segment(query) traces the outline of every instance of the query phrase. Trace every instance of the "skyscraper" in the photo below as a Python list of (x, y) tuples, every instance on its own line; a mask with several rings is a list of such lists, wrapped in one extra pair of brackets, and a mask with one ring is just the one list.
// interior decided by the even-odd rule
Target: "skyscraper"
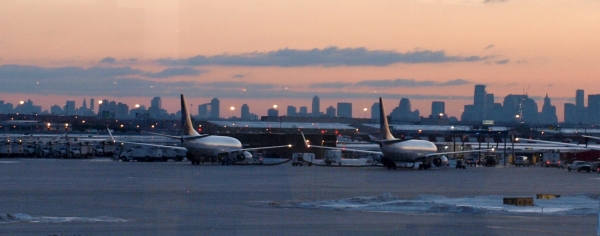
[(65, 106), (63, 110), (64, 110), (65, 114), (65, 115), (69, 116), (71, 115), (75, 115), (75, 101), (67, 101)]
[(297, 116), (297, 114), (296, 107), (294, 106), (288, 106), (287, 109), (287, 116), (289, 117), (293, 117)]
[(320, 99), (319, 97), (315, 95), (312, 100), (312, 116), (315, 117), (319, 117), (320, 115)]
[(96, 99), (92, 98), (90, 100), (90, 108), (92, 115), (95, 111), (95, 100)]
[(353, 118), (352, 117), (352, 103), (342, 102), (341, 102), (337, 104), (337, 117)]
[(148, 110), (150, 118), (160, 118), (160, 116), (162, 108), (162, 102), (160, 97), (154, 97), (151, 101), (151, 105)]
[(554, 124), (558, 123), (558, 119), (556, 113), (556, 107), (552, 105), (551, 106), (551, 101), (547, 94), (546, 94), (543, 105), (542, 110), (540, 114), (540, 123), (545, 124)]
[(431, 107), (431, 117), (437, 117), (441, 114), (446, 114), (445, 109), (445, 102), (441, 101), (433, 101)]
[(380, 119), (380, 107), (378, 102), (375, 102), (371, 107), (371, 119), (374, 121), (379, 121)]
[(473, 109), (474, 109), (473, 113), (474, 115), (473, 119), (478, 121), (484, 119), (486, 100), (486, 94), (485, 85), (475, 85), (474, 98)]
[(249, 120), (251, 119), (251, 115), (249, 114), (251, 114), (249, 110), (249, 106), (247, 104), (243, 104), (241, 108), (241, 119), (244, 120)]
[(600, 123), (600, 94), (593, 94), (589, 95), (588, 96), (588, 107), (587, 111), (588, 115), (588, 120), (587, 120), (589, 123), (596, 124)]
[(210, 118), (213, 119), (219, 119), (220, 117), (220, 102), (218, 98), (213, 98), (211, 101), (210, 106), (210, 110), (211, 114)]
[(584, 100), (584, 91), (585, 90), (580, 89), (576, 90), (576, 102), (575, 104), (577, 108), (583, 108), (585, 107)]
[(335, 117), (336, 115), (336, 110), (333, 106), (329, 106), (326, 110), (326, 116), (329, 117)]

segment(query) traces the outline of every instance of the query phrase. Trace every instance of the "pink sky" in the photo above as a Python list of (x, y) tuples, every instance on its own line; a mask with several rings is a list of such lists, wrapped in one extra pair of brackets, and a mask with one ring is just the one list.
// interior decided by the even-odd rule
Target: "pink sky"
[[(422, 116), (430, 115), (431, 100), (427, 96), (472, 97), (474, 84), (486, 84), (488, 93), (496, 94), (495, 101), (501, 103), (505, 95), (527, 93), (533, 97), (550, 96), (562, 121), (564, 102), (574, 102), (575, 89), (585, 89), (586, 94), (600, 94), (600, 40), (600, 0), (533, 0), (529, 1), (501, 0), (325, 1), (184, 1), (115, 0), (111, 1), (55, 0), (49, 1), (15, 0), (0, 2), (0, 65), (32, 66), (47, 74), (49, 68), (128, 67), (139, 72), (115, 77), (96, 77), (125, 84), (119, 79), (132, 78), (164, 85), (165, 89), (157, 93), (158, 87), (139, 94), (124, 86), (121, 91), (103, 91), (97, 86), (70, 87), (70, 91), (31, 89), (26, 81), (32, 74), (14, 75), (0, 69), (0, 80), (18, 87), (0, 90), (0, 99), (15, 104), (20, 100), (29, 99), (46, 109), (55, 104), (64, 104), (67, 99), (76, 101), (79, 107), (83, 97), (114, 100), (127, 103), (131, 106), (136, 103), (148, 105), (153, 96), (163, 96), (163, 106), (170, 112), (179, 111), (177, 94), (184, 93), (196, 104), (207, 102), (214, 96), (199, 88), (198, 93), (165, 85), (184, 80), (206, 89), (206, 85), (216, 81), (233, 84), (246, 83), (249, 88), (239, 93), (255, 93), (251, 98), (229, 97), (226, 92), (218, 93), (223, 109), (247, 103), (254, 114), (265, 115), (267, 109), (275, 103), (284, 108), (289, 105), (310, 107), (312, 95), (321, 96), (321, 110), (338, 102), (353, 102), (355, 117), (364, 117), (363, 108), (372, 106), (378, 96), (383, 96), (387, 111), (398, 104), (400, 96), (411, 99), (412, 109), (419, 109)], [(472, 61), (413, 62), (399, 61), (373, 65), (383, 59), (362, 58), (358, 65), (295, 64), (282, 66), (278, 64), (257, 65), (216, 63), (216, 57), (260, 56), (286, 49), (307, 53), (313, 49), (322, 50), (333, 47), (337, 49), (335, 59), (353, 59), (343, 49), (365, 49), (368, 56), (383, 52), (400, 56), (422, 51), (443, 52), (447, 58), (478, 57)], [(374, 87), (356, 86), (360, 81), (393, 80), (397, 79), (432, 82), (433, 85), (410, 87)], [(473, 103), (470, 99), (445, 99), (447, 114), (460, 117), (463, 105)], [(178, 76), (145, 75), (173, 68), (191, 68), (198, 73)], [(211, 58), (211, 63), (191, 65), (180, 62), (196, 55)], [(349, 83), (355, 86), (331, 88), (309, 86), (324, 83)], [(439, 85), (457, 79), (467, 81), (459, 85), (445, 86)], [(348, 93), (368, 93), (370, 98), (360, 99)], [(286, 97), (286, 90), (290, 95), (306, 93), (306, 98)], [(269, 85), (263, 89), (249, 89), (254, 84)], [(157, 60), (169, 58), (174, 64), (161, 63)], [(113, 58), (112, 63), (99, 63), (103, 58)], [(209, 90), (234, 89), (221, 86)], [(536, 99), (541, 110), (543, 99)], [(257, 94), (280, 94), (261, 97)]]

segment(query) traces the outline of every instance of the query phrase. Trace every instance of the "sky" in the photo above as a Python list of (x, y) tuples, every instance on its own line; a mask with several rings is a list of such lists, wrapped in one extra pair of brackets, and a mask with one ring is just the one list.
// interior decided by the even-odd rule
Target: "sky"
[[(544, 95), (549, 95), (561, 121), (565, 102), (574, 103), (576, 89), (584, 89), (587, 94), (600, 94), (600, 0), (436, 0), (376, 1), (348, 0), (341, 1), (215, 0), (172, 0), (5, 0), (0, 2), (0, 99), (14, 104), (29, 99), (46, 110), (53, 104), (64, 105), (67, 100), (74, 100), (79, 108), (84, 98), (105, 99), (148, 106), (152, 97), (161, 96), (164, 109), (172, 113), (179, 110), (179, 94), (185, 94), (192, 106), (210, 102), (215, 96), (221, 100), (221, 117), (229, 116), (225, 109), (248, 104), (252, 113), (263, 115), (275, 104), (283, 115), (287, 105), (311, 107), (312, 96), (321, 98), (321, 111), (340, 102), (352, 102), (354, 117), (365, 117), (363, 108), (369, 108), (382, 96), (387, 112), (398, 106), (400, 98), (410, 98), (413, 110), (418, 108), (422, 116), (430, 115), (432, 101), (445, 101), (447, 115), (460, 117), (465, 104), (473, 104), (474, 85), (484, 84), (488, 93), (494, 93), (496, 103), (501, 103), (507, 94), (526, 94), (535, 99), (541, 109)], [(240, 108), (230, 114), (239, 116)]]

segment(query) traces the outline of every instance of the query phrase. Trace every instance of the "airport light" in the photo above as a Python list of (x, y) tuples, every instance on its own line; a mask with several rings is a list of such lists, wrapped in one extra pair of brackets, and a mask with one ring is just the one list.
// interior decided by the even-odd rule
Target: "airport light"
[(233, 118), (233, 112), (235, 109), (235, 107), (233, 106), (230, 107), (231, 113), (231, 117), (229, 118)]
[(278, 106), (277, 105), (273, 105), (273, 108), (276, 109), (277, 109)]
[(362, 109), (364, 110), (364, 117), (366, 120), (366, 114), (368, 109), (366, 108)]
[(101, 100), (97, 102), (99, 103), (97, 104), (102, 104), (104, 102)]
[(135, 104), (135, 108), (139, 108), (140, 106), (140, 104)]
[(21, 100), (19, 103), (22, 105), (24, 104), (24, 101)]

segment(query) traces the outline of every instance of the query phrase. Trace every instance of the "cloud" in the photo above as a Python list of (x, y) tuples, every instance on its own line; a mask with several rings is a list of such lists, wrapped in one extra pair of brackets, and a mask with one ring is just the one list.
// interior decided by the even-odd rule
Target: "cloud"
[(231, 77), (233, 78), (237, 78), (238, 79), (243, 78), (247, 75), (241, 74), (237, 74)]
[(211, 82), (199, 84), (199, 86), (206, 88), (214, 88), (229, 89), (233, 89), (239, 91), (242, 89), (263, 90), (266, 89), (272, 89), (280, 87), (282, 87), (274, 84), (262, 83), (256, 83), (238, 82), (240, 81), (232, 82), (227, 82), (221, 81), (219, 82)]
[(352, 83), (342, 82), (330, 82), (326, 83), (318, 83), (309, 85), (309, 88), (329, 88), (327, 89), (336, 88), (342, 88), (349, 87), (353, 85)]
[(494, 63), (498, 64), (505, 64), (509, 63), (509, 60), (507, 59), (503, 59), (505, 60), (499, 60)]
[(162, 71), (155, 73), (150, 72), (142, 74), (144, 75), (144, 76), (152, 78), (168, 78), (180, 76), (197, 76), (204, 73), (205, 73), (209, 72), (205, 70), (200, 70), (190, 67), (182, 67), (178, 68), (168, 68)]
[(322, 49), (300, 50), (287, 48), (268, 52), (257, 52), (233, 55), (228, 54), (224, 54), (213, 56), (206, 56), (200, 55), (181, 60), (169, 59), (161, 59), (157, 62), (166, 65), (205, 66), (206, 65), (237, 66), (261, 66), (294, 67), (317, 66), (331, 67), (338, 66), (385, 66), (398, 63), (412, 64), (425, 63), (473, 62), (491, 58), (494, 56), (451, 56), (446, 54), (445, 51), (417, 50), (410, 52), (401, 53), (388, 50), (368, 50), (364, 47), (356, 48), (345, 48), (329, 47)]
[(505, 2), (508, 0), (484, 0), (483, 3), (488, 3), (501, 2)]
[(483, 49), (485, 50), (493, 48), (495, 45), (492, 44), (487, 46)]
[[(144, 78), (148, 77), (153, 78), (166, 78), (170, 76), (180, 76), (184, 75), (188, 76), (194, 73), (204, 73), (195, 69), (187, 70), (179, 68), (167, 69), (157, 73), (151, 73), (129, 67), (92, 67), (88, 68), (74, 67), (67, 67), (49, 68), (33, 66), (13, 65), (1, 65), (0, 72), (0, 92), (5, 93), (43, 94), (88, 95), (131, 96), (146, 96), (151, 92), (154, 94), (163, 94), (183, 88), (192, 88), (197, 84), (192, 82), (157, 82)], [(149, 89), (155, 89), (150, 92)]]
[(116, 59), (111, 57), (106, 57), (104, 58), (99, 62), (102, 63), (112, 64), (116, 62)]
[(473, 83), (463, 79), (456, 79), (443, 82), (430, 81), (426, 80), (422, 81), (418, 81), (413, 79), (403, 79), (399, 79), (391, 80), (365, 80), (355, 83), (340, 82), (326, 83), (318, 83), (309, 85), (310, 88), (344, 88), (354, 86), (378, 88), (387, 87), (433, 87), (458, 86)]

